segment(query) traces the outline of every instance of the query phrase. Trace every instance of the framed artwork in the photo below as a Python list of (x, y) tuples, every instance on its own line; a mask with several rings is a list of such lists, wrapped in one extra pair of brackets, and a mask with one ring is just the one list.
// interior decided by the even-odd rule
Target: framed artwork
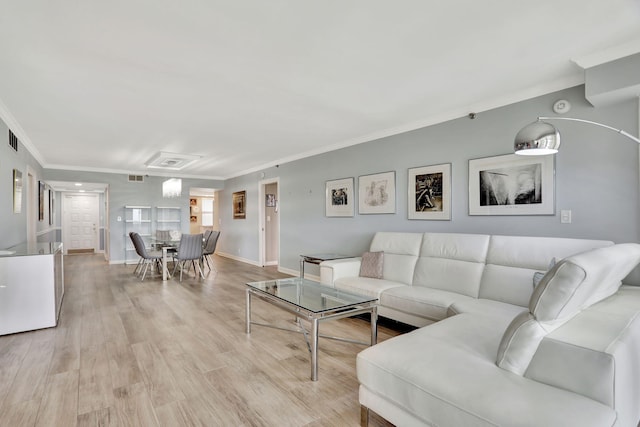
[(275, 207), (276, 205), (276, 201), (275, 194), (266, 194), (266, 207)]
[(13, 213), (21, 213), (23, 184), (22, 172), (14, 168), (13, 173)]
[(246, 191), (239, 191), (232, 194), (233, 218), (236, 219), (246, 219)]
[(41, 181), (38, 182), (39, 186), (39, 216), (38, 218), (40, 222), (44, 220), (44, 199), (45, 187), (45, 183)]
[(396, 212), (395, 175), (395, 171), (381, 173), (361, 176), (359, 178), (359, 214), (392, 214)]
[(52, 188), (50, 188), (49, 191), (49, 225), (53, 225), (54, 223), (54, 192)]
[(553, 215), (555, 211), (555, 183), (554, 156), (520, 156), (512, 154), (479, 159), (469, 160), (469, 215)]
[(451, 220), (451, 163), (413, 168), (408, 169), (408, 219), (427, 220)]
[(325, 215), (328, 217), (354, 217), (354, 211), (355, 202), (354, 191), (354, 178), (346, 178), (329, 181), (326, 181), (325, 200)]

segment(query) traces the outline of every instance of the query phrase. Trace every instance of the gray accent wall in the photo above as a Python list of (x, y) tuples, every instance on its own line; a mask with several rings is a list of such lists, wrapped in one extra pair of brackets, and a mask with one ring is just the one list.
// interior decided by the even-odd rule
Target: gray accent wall
[[(299, 254), (330, 252), (358, 255), (367, 249), (375, 231), (447, 232), (605, 239), (617, 242), (639, 242), (639, 205), (638, 144), (612, 131), (582, 123), (553, 121), (562, 134), (562, 150), (555, 156), (556, 190), (555, 215), (531, 216), (469, 216), (468, 211), (468, 160), (512, 153), (514, 136), (524, 126), (540, 116), (553, 116), (552, 105), (558, 99), (569, 100), (573, 108), (565, 116), (597, 121), (638, 134), (638, 104), (637, 100), (595, 108), (586, 101), (584, 85), (477, 114), (474, 120), (467, 117), (292, 162), (228, 180), (219, 196), (223, 232), (218, 247), (220, 253), (252, 262), (258, 261), (258, 181), (279, 176), (280, 194), (280, 267), (285, 270), (298, 270)], [(396, 171), (396, 214), (361, 215), (356, 212), (354, 218), (327, 218), (324, 213), (326, 180), (354, 177), (357, 194), (358, 176), (387, 171)], [(407, 168), (452, 163), (452, 221), (407, 220)], [(247, 191), (247, 219), (237, 220), (232, 219), (231, 194), (243, 190)], [(560, 224), (560, 210), (572, 210), (572, 224)], [(312, 265), (308, 273), (317, 274)]]

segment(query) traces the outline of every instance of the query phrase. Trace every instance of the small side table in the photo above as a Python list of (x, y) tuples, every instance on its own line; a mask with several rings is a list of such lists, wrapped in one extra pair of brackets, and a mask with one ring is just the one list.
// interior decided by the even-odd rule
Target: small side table
[(338, 254), (328, 253), (322, 254), (300, 255), (300, 277), (304, 279), (304, 264), (307, 263), (318, 265), (324, 261), (340, 259), (352, 258), (352, 256)]

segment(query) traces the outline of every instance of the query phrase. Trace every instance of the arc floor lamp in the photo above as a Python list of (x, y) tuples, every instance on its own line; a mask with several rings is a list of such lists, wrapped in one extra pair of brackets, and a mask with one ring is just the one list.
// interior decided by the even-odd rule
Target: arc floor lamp
[(640, 144), (640, 139), (622, 130), (600, 123), (582, 119), (565, 117), (538, 117), (538, 120), (526, 126), (517, 133), (514, 144), (514, 153), (520, 155), (545, 155), (557, 153), (560, 146), (560, 133), (554, 126), (542, 120), (562, 120), (575, 121), (603, 127), (616, 132)]

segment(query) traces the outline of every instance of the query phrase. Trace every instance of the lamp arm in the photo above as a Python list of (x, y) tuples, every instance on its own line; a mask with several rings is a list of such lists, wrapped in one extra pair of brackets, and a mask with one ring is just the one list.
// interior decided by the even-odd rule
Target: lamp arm
[(600, 123), (592, 121), (582, 119), (566, 117), (538, 117), (538, 120), (561, 120), (574, 121), (586, 123), (606, 128), (613, 131), (618, 133), (640, 144), (640, 139), (630, 134), (623, 130), (619, 129)]

